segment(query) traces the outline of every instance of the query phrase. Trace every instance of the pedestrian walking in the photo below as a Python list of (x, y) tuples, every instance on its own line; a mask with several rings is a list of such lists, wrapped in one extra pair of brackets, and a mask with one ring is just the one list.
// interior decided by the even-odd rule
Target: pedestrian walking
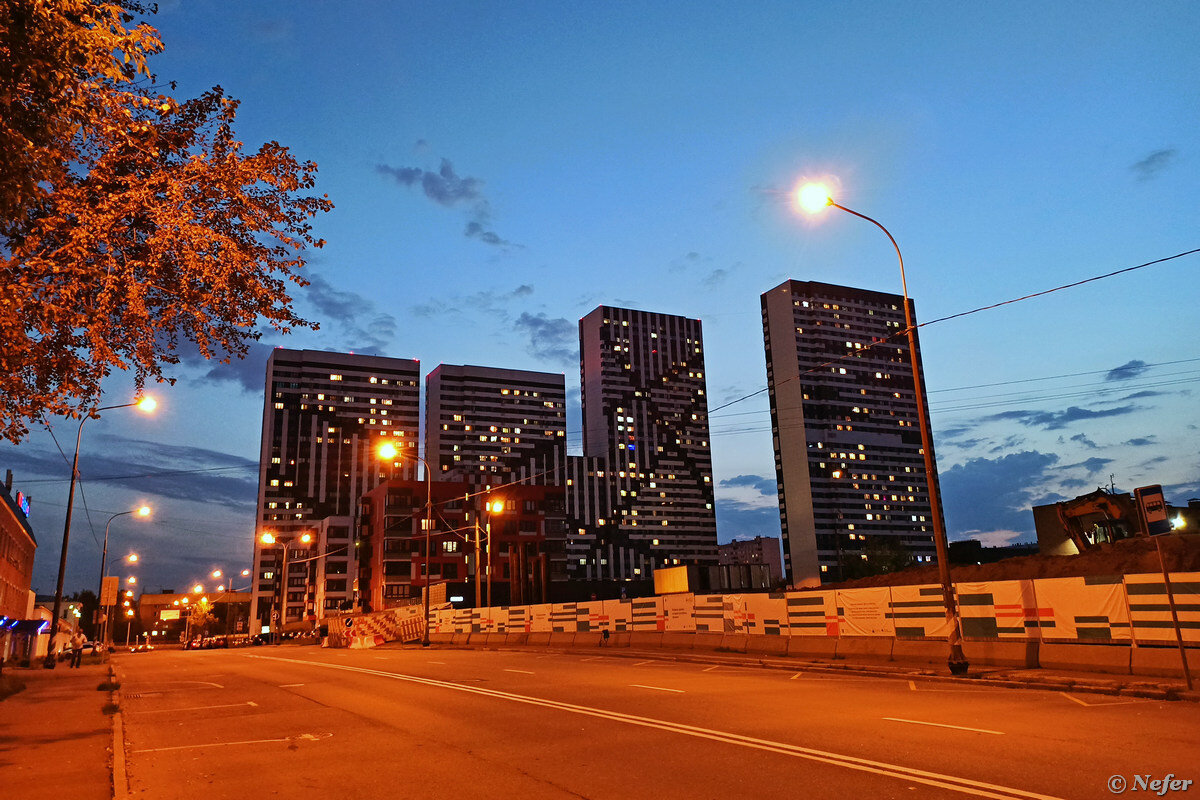
[(69, 667), (78, 668), (81, 666), (84, 645), (86, 641), (86, 639), (80, 630), (75, 632), (70, 641), (72, 652), (71, 659)]

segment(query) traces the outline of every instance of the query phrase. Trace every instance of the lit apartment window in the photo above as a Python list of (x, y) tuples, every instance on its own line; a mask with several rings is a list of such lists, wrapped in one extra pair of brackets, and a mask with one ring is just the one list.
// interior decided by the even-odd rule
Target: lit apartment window
[(339, 381), (343, 380), (343, 376), (340, 374), (330, 374), (329, 380), (334, 381)]

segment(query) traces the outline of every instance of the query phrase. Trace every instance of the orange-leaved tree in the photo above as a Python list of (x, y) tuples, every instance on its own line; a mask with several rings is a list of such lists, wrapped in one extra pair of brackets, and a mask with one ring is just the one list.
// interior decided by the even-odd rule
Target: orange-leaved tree
[(232, 129), (238, 104), (217, 87), (196, 98), (179, 100), (167, 94), (148, 68), (147, 58), (163, 49), (157, 31), (145, 23), (132, 26), (137, 4), (116, 5), (96, 0), (0, 0), (0, 286), (0, 434), (16, 443), (28, 433), (28, 423), (46, 414), (82, 415), (96, 406), (102, 379), (114, 369), (131, 371), (139, 389), (148, 380), (174, 380), (163, 369), (180, 361), (181, 347), (196, 348), (206, 358), (243, 357), (263, 321), (284, 334), (294, 327), (317, 327), (293, 311), (290, 289), (307, 284), (300, 273), (305, 248), (324, 245), (312, 232), (311, 219), (333, 207), (327, 197), (311, 195), (317, 165), (299, 161), (275, 141), (246, 152)]

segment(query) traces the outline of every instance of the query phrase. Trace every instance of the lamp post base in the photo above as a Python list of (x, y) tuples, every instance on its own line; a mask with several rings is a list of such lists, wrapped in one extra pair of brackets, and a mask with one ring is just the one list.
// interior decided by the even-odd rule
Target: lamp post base
[(967, 674), (969, 667), (969, 662), (963, 657), (956, 658), (952, 656), (948, 663), (948, 667), (952, 675), (959, 676)]

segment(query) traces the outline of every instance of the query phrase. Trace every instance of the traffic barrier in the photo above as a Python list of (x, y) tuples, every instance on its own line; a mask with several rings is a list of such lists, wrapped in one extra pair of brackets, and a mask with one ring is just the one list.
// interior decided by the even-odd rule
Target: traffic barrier
[(837, 647), (834, 658), (844, 658), (851, 657), (872, 660), (890, 660), (895, 640), (891, 637), (875, 636), (859, 636), (855, 637), (842, 637), (837, 640)]
[[(1039, 666), (1040, 642), (1036, 640), (1028, 641), (1010, 641), (964, 640), (962, 644), (963, 652), (969, 663), (996, 666), (1034, 669)], [(941, 641), (942, 653), (948, 656), (948, 645)]]
[[(1184, 676), (1183, 663), (1178, 646), (1138, 646), (1131, 649), (1131, 671), (1135, 674), (1178, 678)], [(1186, 650), (1189, 668), (1193, 675), (1200, 671), (1200, 652), (1193, 648)]]
[(836, 654), (838, 639), (833, 638), (798, 635), (787, 637), (788, 646), (787, 655), (791, 657), (829, 659), (835, 658)]
[(777, 635), (762, 635), (756, 636), (752, 635), (747, 637), (744, 652), (771, 655), (786, 655), (788, 651), (788, 643), (790, 637)]
[(661, 641), (661, 646), (665, 648), (674, 649), (692, 649), (698, 646), (697, 643), (698, 637), (706, 635), (687, 632), (664, 632)]
[(636, 630), (625, 635), (628, 636), (629, 646), (634, 647), (662, 647), (663, 634), (654, 632)]
[(1042, 641), (1039, 648), (1039, 666), (1044, 669), (1081, 670), (1119, 674), (1130, 674), (1132, 669), (1131, 652), (1132, 648), (1126, 644), (1090, 644), (1058, 643)]
[(747, 646), (751, 635), (743, 633), (728, 633), (723, 636), (719, 649), (731, 652), (747, 652)]

